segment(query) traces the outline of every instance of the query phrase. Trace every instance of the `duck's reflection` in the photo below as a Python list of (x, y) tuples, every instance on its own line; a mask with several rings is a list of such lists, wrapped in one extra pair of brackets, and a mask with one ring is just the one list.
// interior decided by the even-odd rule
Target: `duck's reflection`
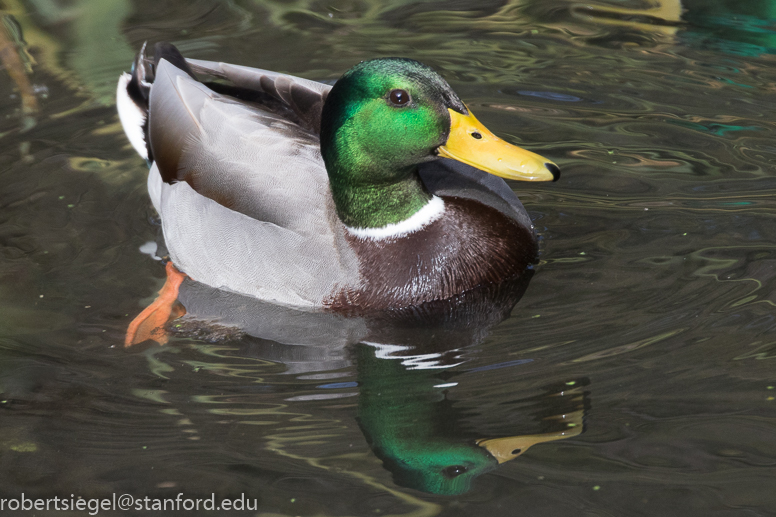
[(467, 416), (446, 397), (447, 389), (456, 385), (455, 377), (441, 378), (440, 369), (454, 357), (439, 353), (421, 354), (392, 345), (371, 343), (359, 345), (356, 350), (359, 390), (358, 421), (370, 447), (392, 474), (397, 484), (436, 494), (454, 495), (468, 491), (475, 478), (520, 455), (534, 444), (576, 436), (581, 433), (584, 404), (582, 387), (550, 387), (546, 394), (532, 401), (527, 410), (533, 413), (552, 413), (544, 419), (551, 422), (551, 429), (537, 434), (517, 434), (510, 436), (481, 436), (461, 424)]
[(289, 373), (310, 378), (325, 378), (327, 371), (340, 370), (355, 363), (358, 383), (358, 423), (372, 451), (392, 474), (395, 484), (435, 494), (460, 494), (469, 490), (475, 478), (518, 456), (535, 444), (572, 437), (582, 433), (585, 402), (582, 381), (566, 379), (532, 398), (512, 399), (499, 395), (497, 422), (482, 426), (482, 422), (495, 418), (467, 405), (466, 381), (496, 365), (466, 368), (477, 355), (472, 346), (483, 342), (491, 327), (506, 318), (527, 287), (532, 272), (528, 269), (524, 275), (512, 282), (471, 292), (452, 300), (366, 317), (350, 318), (330, 313), (302, 312), (219, 291), (188, 280), (181, 286), (179, 298), (189, 315), (173, 324), (171, 329), (211, 333), (215, 338), (235, 327), (252, 337), (243, 338), (244, 354), (286, 364)]

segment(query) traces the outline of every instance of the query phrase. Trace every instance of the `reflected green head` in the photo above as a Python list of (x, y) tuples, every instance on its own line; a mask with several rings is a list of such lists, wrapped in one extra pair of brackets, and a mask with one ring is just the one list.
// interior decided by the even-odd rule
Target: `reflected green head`
[(451, 127), (448, 107), (467, 114), (466, 108), (449, 86), (435, 71), (420, 63), (409, 59), (389, 58), (362, 62), (346, 72), (330, 91), (323, 109), (321, 128), (321, 151), (329, 175), (331, 187), (339, 216), (348, 226), (375, 227), (399, 221), (411, 215), (428, 201), (429, 196), (417, 178), (417, 164), (436, 158), (436, 149), (446, 142)]
[(388, 470), (392, 472), (395, 482), (399, 485), (438, 495), (460, 495), (470, 490), (472, 482), (479, 476), (496, 468), (498, 462), (484, 450), (474, 444), (457, 444), (441, 439), (431, 441), (415, 443), (394, 444), (389, 450), (376, 448), (375, 452), (380, 456)]

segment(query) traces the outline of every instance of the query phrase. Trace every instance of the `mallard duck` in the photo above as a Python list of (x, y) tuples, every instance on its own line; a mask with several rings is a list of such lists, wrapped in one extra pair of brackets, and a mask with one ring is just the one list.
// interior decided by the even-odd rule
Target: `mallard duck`
[[(118, 113), (130, 143), (149, 164), (148, 191), (161, 220), (164, 238), (174, 268), (198, 282), (279, 304), (315, 310), (368, 311), (401, 308), (452, 297), (478, 287), (516, 277), (536, 256), (536, 240), (530, 218), (512, 190), (499, 177), (534, 181), (558, 180), (559, 167), (542, 157), (504, 142), (484, 127), (438, 73), (416, 61), (398, 58), (374, 59), (357, 64), (332, 86), (288, 75), (236, 65), (183, 58), (174, 45), (156, 44), (154, 61), (145, 58), (145, 44), (129, 73), (120, 77), (117, 94)], [(200, 82), (196, 74), (210, 77), (211, 82)]]

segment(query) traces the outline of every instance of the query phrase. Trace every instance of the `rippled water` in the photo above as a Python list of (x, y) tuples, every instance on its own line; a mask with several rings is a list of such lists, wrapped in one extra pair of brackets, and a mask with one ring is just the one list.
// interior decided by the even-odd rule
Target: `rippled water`
[[(285, 1), (3, 0), (3, 71), (0, 75), (0, 383), (0, 497), (109, 496), (113, 493), (155, 497), (239, 497), (258, 498), (258, 511), (221, 514), (298, 515), (767, 515), (776, 507), (776, 385), (774, 196), (776, 7), (769, 1), (629, 1), (499, 0), (463, 1), (289, 0)], [(564, 177), (554, 184), (512, 184), (535, 221), (541, 240), (541, 259), (528, 285), (519, 286), (492, 306), (414, 323), (302, 315), (226, 296), (187, 282), (181, 297), (187, 308), (250, 316), (246, 332), (217, 335), (184, 325), (166, 346), (122, 347), (126, 326), (163, 284), (164, 268), (138, 249), (157, 235), (145, 188), (146, 167), (126, 143), (112, 103), (115, 81), (144, 41), (170, 40), (190, 57), (239, 63), (330, 81), (361, 59), (394, 55), (412, 57), (436, 67), (489, 128), (559, 163)], [(476, 441), (493, 439), (522, 455), (499, 464)], [(442, 469), (464, 462), (470, 467), (464, 476)], [(526, 291), (504, 322), (515, 297)]]

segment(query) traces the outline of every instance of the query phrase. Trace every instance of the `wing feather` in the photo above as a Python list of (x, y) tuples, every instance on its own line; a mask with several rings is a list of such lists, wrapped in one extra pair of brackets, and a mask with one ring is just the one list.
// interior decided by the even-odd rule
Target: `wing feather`
[[(356, 285), (359, 279), (357, 260), (346, 241), (344, 227), (336, 215), (317, 136), (279, 114), (266, 111), (255, 105), (215, 92), (163, 59), (158, 65), (150, 100), (149, 137), (156, 161), (152, 170), (154, 204), (158, 206), (170, 255), (178, 266), (193, 278), (210, 285), (287, 305), (317, 307), (339, 285)], [(294, 86), (285, 80), (280, 91), (291, 92)]]
[(300, 120), (304, 127), (318, 134), (320, 130), (321, 112), (326, 98), (331, 88), (329, 85), (297, 77), (270, 71), (225, 63), (189, 59), (187, 61), (194, 71), (227, 80), (237, 86), (266, 93), (290, 108)]

